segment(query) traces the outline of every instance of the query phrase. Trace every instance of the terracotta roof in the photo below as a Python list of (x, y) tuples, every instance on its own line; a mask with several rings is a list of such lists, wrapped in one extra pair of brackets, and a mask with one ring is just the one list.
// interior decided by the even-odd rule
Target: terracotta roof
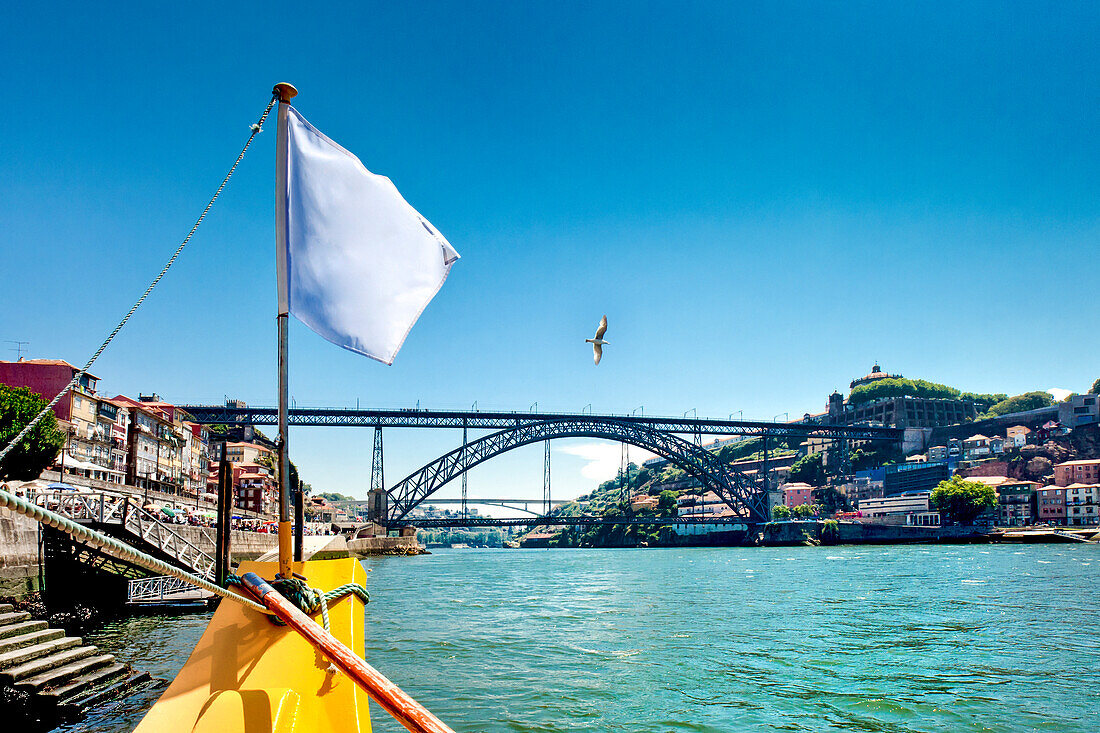
[[(21, 359), (17, 361), (0, 361), (0, 364), (28, 364), (48, 366), (65, 366), (76, 371), (80, 369), (64, 360), (56, 359)], [(97, 381), (100, 379), (91, 373), (85, 373), (88, 377)]]

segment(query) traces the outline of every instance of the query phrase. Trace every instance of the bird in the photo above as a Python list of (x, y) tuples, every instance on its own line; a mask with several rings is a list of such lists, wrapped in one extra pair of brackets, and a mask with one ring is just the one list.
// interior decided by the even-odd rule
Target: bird
[(609, 343), (602, 339), (607, 329), (607, 316), (604, 314), (598, 326), (595, 334), (595, 338), (591, 339), (586, 339), (585, 341), (593, 344), (594, 360), (594, 364), (597, 365), (600, 363), (602, 356), (602, 346)]

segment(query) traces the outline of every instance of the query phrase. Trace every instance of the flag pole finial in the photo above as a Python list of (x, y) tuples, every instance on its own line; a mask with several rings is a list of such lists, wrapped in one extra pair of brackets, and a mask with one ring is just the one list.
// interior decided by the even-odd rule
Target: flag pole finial
[(274, 96), (278, 97), (281, 102), (287, 102), (298, 94), (298, 90), (292, 84), (285, 82), (280, 82), (275, 85), (272, 92)]

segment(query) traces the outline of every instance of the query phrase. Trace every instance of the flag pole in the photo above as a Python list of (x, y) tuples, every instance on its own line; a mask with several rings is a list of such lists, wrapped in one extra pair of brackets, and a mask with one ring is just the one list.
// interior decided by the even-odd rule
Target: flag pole
[(287, 578), (291, 577), (292, 541), (290, 491), (290, 465), (288, 445), (288, 324), (289, 310), (287, 246), (288, 207), (287, 172), (288, 141), (287, 118), (289, 102), (298, 92), (290, 83), (277, 83), (272, 92), (279, 100), (277, 119), (276, 187), (276, 225), (278, 304), (277, 324), (278, 328), (278, 438), (279, 519), (278, 528), (279, 554), (279, 574)]

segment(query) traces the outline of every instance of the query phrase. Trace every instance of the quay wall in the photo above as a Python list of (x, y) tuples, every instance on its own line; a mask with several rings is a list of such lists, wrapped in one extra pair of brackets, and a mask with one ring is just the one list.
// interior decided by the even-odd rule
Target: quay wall
[(423, 554), (422, 550), (414, 535), (404, 537), (372, 537), (352, 539), (347, 540), (347, 549), (355, 556), (384, 555), (404, 555)]
[(5, 508), (0, 508), (0, 596), (9, 597), (20, 597), (40, 589), (39, 525), (34, 521)]
[[(39, 552), (39, 524), (7, 508), (0, 508), (0, 597), (20, 598), (35, 591), (43, 590), (40, 584), (45, 572)], [(278, 539), (276, 534), (237, 531), (233, 530), (231, 538), (231, 561), (236, 562), (256, 559), (265, 553), (277, 549)], [(213, 528), (178, 525), (172, 525), (172, 529), (182, 537), (210, 555), (214, 555), (216, 534)]]
[[(848, 545), (871, 544), (901, 544), (947, 542), (989, 542), (989, 534), (973, 527), (925, 527), (891, 524), (844, 522), (837, 522), (838, 538), (830, 544)], [(764, 546), (785, 546), (806, 544), (808, 540), (818, 542), (822, 539), (821, 532), (824, 522), (817, 520), (795, 520), (769, 523), (763, 526), (763, 530), (758, 536), (756, 544)]]
[[(232, 530), (230, 542), (230, 555), (232, 563), (244, 560), (255, 560), (265, 553), (278, 548), (278, 535), (271, 533), (261, 533)], [(182, 537), (210, 555), (214, 555), (216, 551), (216, 529), (212, 527), (204, 527), (185, 525), (171, 525), (171, 529)]]

